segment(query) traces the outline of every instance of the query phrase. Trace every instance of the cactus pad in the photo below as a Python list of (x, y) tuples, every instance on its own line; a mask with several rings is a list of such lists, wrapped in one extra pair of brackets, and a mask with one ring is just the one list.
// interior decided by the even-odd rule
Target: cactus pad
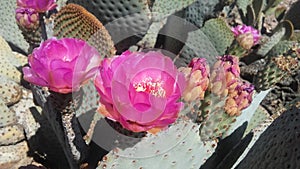
[(212, 98), (211, 96), (209, 100), (207, 96), (205, 97), (206, 104), (202, 104), (200, 108), (201, 111), (202, 109), (202, 113), (201, 115), (203, 119), (201, 123), (200, 130), (200, 137), (202, 141), (206, 141), (216, 139), (223, 136), (223, 132), (224, 133), (229, 129), (230, 125), (234, 123), (236, 120), (236, 116), (231, 116), (227, 114), (223, 108), (223, 107), (225, 103), (225, 98), (222, 99), (222, 100), (218, 97), (211, 94)]
[(0, 168), (3, 169), (10, 169), (23, 168), (19, 166), (26, 166), (32, 163), (33, 159), (30, 157), (28, 157), (27, 153), (29, 150), (26, 142), (24, 141), (14, 145), (4, 146), (0, 146), (0, 150), (1, 154), (0, 155)]
[(20, 48), (24, 51), (27, 51), (29, 45), (24, 39), (21, 32), (18, 27), (16, 23), (15, 16), (16, 1), (14, 0), (6, 0), (4, 1), (0, 1), (0, 21), (1, 25), (0, 32), (0, 36), (3, 36), (5, 40), (6, 40), (11, 43)]
[(3, 127), (16, 123), (17, 121), (15, 114), (15, 113), (8, 108), (3, 100), (0, 97), (0, 111), (1, 109), (0, 114), (0, 128)]
[[(38, 112), (42, 112), (41, 108), (36, 106), (35, 105), (33, 101), (33, 97), (30, 91), (26, 89), (23, 89), (23, 96), (21, 100), (17, 103), (11, 106), (10, 109), (12, 111), (16, 114), (17, 119), (17, 123), (22, 125), (25, 131), (26, 137), (28, 139), (29, 139), (36, 134), (36, 133), (40, 127), (41, 126), (34, 117), (33, 114)], [(35, 111), (34, 113), (31, 111)]]
[(102, 24), (97, 18), (82, 7), (78, 5), (74, 4), (68, 4), (59, 11), (56, 16), (54, 20), (54, 36), (60, 37), (70, 37), (82, 39), (89, 42), (93, 46), (96, 48), (102, 57), (107, 56), (112, 56), (115, 52), (114, 45), (108, 32)]
[(300, 137), (300, 126), (299, 122), (300, 116), (300, 110), (294, 107), (284, 113), (279, 117), (265, 130), (244, 159), (239, 165), (236, 169), (245, 168), (254, 168), (258, 169), (273, 168), (300, 168), (299, 160), (296, 159), (299, 157), (300, 143), (299, 145)]
[(215, 7), (219, 4), (219, 0), (197, 0), (197, 1), (189, 6), (185, 9), (185, 19), (189, 22), (199, 27), (202, 27), (205, 20), (206, 19), (208, 19), (208, 17), (212, 17), (215, 12)]
[(24, 139), (24, 133), (23, 128), (19, 125), (9, 125), (11, 126), (7, 126), (0, 128), (0, 136), (1, 134), (0, 141), (0, 145), (9, 145), (14, 144)]
[[(103, 23), (110, 34), (111, 35), (115, 45), (119, 44), (123, 40), (130, 37), (142, 34), (145, 34), (148, 29), (150, 22), (150, 12), (148, 4), (148, 0), (129, 0), (125, 1), (113, 0), (105, 0), (107, 1), (97, 0), (90, 1), (82, 0), (69, 0), (68, 3), (75, 3), (84, 7), (93, 14)], [(131, 41), (127, 41), (126, 44), (121, 44), (130, 46), (136, 44)]]
[(289, 23), (291, 22), (286, 21), (286, 22), (278, 26), (275, 30), (276, 30), (271, 37), (266, 37), (267, 39), (266, 43), (262, 44), (260, 48), (257, 52), (257, 54), (262, 55), (260, 56), (265, 56), (272, 48), (282, 40), (289, 38), (290, 34), (291, 25)]
[(283, 55), (273, 58), (269, 58), (269, 59), (266, 65), (262, 71), (259, 71), (257, 77), (254, 78), (255, 87), (260, 90), (264, 90), (268, 89), (272, 87), (277, 83), (285, 76), (292, 73), (294, 71), (298, 69), (299, 69), (299, 64), (296, 58), (294, 58), (290, 56), (281, 56)]
[(145, 169), (158, 168), (198, 168), (206, 161), (206, 157), (210, 156), (213, 153), (216, 143), (215, 141), (208, 142), (205, 144), (201, 142), (198, 136), (198, 125), (185, 121), (179, 121), (168, 129), (159, 133), (155, 136), (153, 135), (149, 135), (143, 139), (133, 147), (123, 150), (117, 149), (104, 156), (97, 169), (106, 168), (113, 168), (117, 169), (128, 168), (141, 168)]
[(158, 0), (154, 2), (152, 9), (153, 18), (155, 21), (159, 21), (168, 16), (172, 14), (185, 8), (195, 2), (197, 0), (175, 0), (171, 1), (165, 0)]
[(22, 93), (21, 87), (15, 82), (11, 80), (5, 78), (0, 75), (0, 77), (2, 80), (0, 82), (0, 94), (1, 92), (0, 98), (4, 101), (7, 106), (11, 105), (17, 102), (21, 99)]
[(192, 58), (197, 57), (202, 57), (206, 58), (209, 64), (209, 65), (213, 65), (216, 60), (216, 58), (215, 57), (219, 55), (214, 45), (210, 40), (200, 29), (197, 30), (188, 34), (188, 38), (184, 46), (181, 51), (181, 55), (178, 62), (175, 59), (175, 63), (180, 64), (180, 66), (186, 66), (190, 61)]
[(82, 6), (87, 9), (97, 17), (102, 23), (106, 24), (113, 21), (125, 16), (135, 14), (133, 13), (138, 13), (149, 14), (150, 10), (149, 12), (148, 1), (146, 0), (128, 0), (124, 1), (116, 0), (105, 0), (107, 1), (99, 0), (88, 1), (84, 0), (68, 0), (68, 3), (75, 3)]
[(214, 45), (219, 55), (224, 55), (227, 49), (232, 43), (234, 39), (233, 33), (227, 24), (223, 19), (219, 18), (215, 19), (211, 19), (205, 22), (205, 24), (203, 28), (201, 28), (201, 29)]

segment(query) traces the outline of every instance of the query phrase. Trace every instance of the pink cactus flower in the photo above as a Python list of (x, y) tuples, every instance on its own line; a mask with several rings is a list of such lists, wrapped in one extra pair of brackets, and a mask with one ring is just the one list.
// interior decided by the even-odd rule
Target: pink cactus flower
[(39, 24), (39, 13), (33, 9), (32, 8), (28, 8), (18, 7), (16, 10), (16, 15), (15, 15), (17, 22), (17, 24), (24, 28), (29, 29), (34, 29), (38, 28)]
[(238, 115), (240, 115), (241, 111), (249, 106), (252, 101), (253, 91), (254, 93), (254, 87), (252, 84), (245, 82), (238, 82), (240, 83), (236, 86), (235, 90), (231, 91), (231, 93), (229, 93), (228, 97), (226, 100), (225, 107), (224, 107), (226, 112), (231, 116)]
[(56, 5), (55, 0), (17, 0), (17, 5), (18, 7), (31, 8), (35, 10), (40, 13), (44, 13), (45, 12), (56, 8), (57, 7), (57, 3)]
[(179, 70), (185, 74), (186, 83), (187, 83), (185, 90), (183, 94), (183, 99), (188, 102), (194, 101), (198, 99), (202, 100), (203, 98), (204, 100), (205, 91), (207, 90), (209, 83), (210, 70), (205, 58), (193, 58), (188, 67), (181, 67)]
[(229, 55), (225, 55), (223, 56), (219, 56), (217, 62), (214, 64), (213, 69), (211, 75), (211, 89), (212, 93), (222, 96), (227, 96), (228, 92), (236, 87), (238, 80), (239, 82), (240, 76), (240, 69), (238, 63), (239, 61), (237, 57)]
[(80, 86), (90, 79), (95, 76), (99, 67), (101, 62), (101, 58), (96, 49), (88, 45), (85, 41), (77, 39), (71, 38), (63, 38), (59, 40), (55, 38), (51, 38), (41, 44), (40, 47), (34, 49), (33, 53), (29, 55), (28, 60), (30, 67), (23, 67), (24, 79), (29, 82), (39, 86), (48, 87), (52, 91), (60, 93), (68, 93), (79, 90)]
[(250, 26), (244, 25), (239, 25), (237, 26), (232, 28), (232, 32), (233, 32), (235, 37), (239, 43), (243, 48), (248, 49), (252, 48), (253, 46), (258, 44), (261, 37), (259, 33), (259, 31), (254, 28)]
[(98, 111), (110, 119), (118, 122), (126, 129), (136, 132), (147, 131), (151, 132), (160, 130), (175, 122), (180, 111), (184, 103), (178, 102), (184, 89), (185, 83), (184, 75), (178, 71), (171, 59), (158, 52), (151, 51), (146, 53), (140, 52), (133, 52), (125, 51), (122, 55), (103, 60), (98, 74), (95, 79), (95, 85), (101, 97)]

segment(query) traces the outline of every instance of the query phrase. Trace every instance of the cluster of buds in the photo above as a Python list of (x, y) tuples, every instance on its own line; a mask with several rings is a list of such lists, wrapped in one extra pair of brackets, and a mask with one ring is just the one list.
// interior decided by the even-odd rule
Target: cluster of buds
[(232, 28), (232, 31), (237, 41), (241, 47), (247, 50), (251, 49), (251, 48), (259, 43), (260, 37), (259, 31), (254, 28), (250, 26), (244, 25), (239, 25), (237, 26)]
[(214, 65), (211, 75), (210, 92), (221, 97), (226, 97), (226, 103), (224, 108), (227, 114), (231, 115), (229, 116), (239, 115), (242, 110), (249, 106), (252, 100), (253, 90), (254, 92), (254, 86), (248, 83), (242, 81), (240, 77), (240, 69), (238, 63), (239, 61), (237, 57), (229, 55), (225, 55), (218, 58), (217, 62)]
[(209, 82), (210, 70), (205, 58), (193, 58), (188, 67), (181, 67), (179, 70), (184, 73), (187, 85), (182, 97), (183, 97), (184, 101), (189, 102), (199, 99), (201, 100), (204, 99), (205, 92), (209, 86)]
[(236, 116), (240, 115), (241, 111), (249, 106), (252, 101), (252, 97), (254, 89), (254, 87), (252, 84), (245, 82), (240, 81), (236, 87), (235, 88), (235, 89), (230, 92), (226, 100), (225, 106), (224, 108), (227, 114), (228, 114), (231, 116)]
[(216, 58), (218, 59), (216, 63), (214, 64), (213, 69), (211, 75), (211, 81), (210, 88), (211, 92), (217, 95), (224, 97), (228, 95), (228, 93), (236, 87), (238, 82), (240, 79), (240, 69), (238, 63), (238, 58), (230, 55), (226, 55)]

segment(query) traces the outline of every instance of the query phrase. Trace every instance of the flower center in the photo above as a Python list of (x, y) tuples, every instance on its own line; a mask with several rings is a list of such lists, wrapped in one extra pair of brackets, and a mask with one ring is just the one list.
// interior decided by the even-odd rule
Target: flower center
[(164, 97), (166, 96), (166, 92), (164, 88), (162, 87), (163, 83), (162, 81), (154, 81), (151, 77), (147, 77), (138, 83), (133, 84), (133, 86), (137, 92), (145, 92), (149, 93), (154, 96), (159, 97)]

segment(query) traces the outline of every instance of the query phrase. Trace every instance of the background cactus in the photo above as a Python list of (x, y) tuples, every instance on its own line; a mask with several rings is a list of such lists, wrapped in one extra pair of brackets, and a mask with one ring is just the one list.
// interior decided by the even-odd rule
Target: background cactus
[(54, 36), (59, 38), (66, 37), (70, 37), (82, 39), (88, 42), (96, 48), (102, 57), (109, 56), (113, 55), (115, 52), (114, 45), (109, 34), (105, 28), (97, 18), (80, 6), (75, 4), (68, 4), (60, 10), (58, 14), (56, 14), (54, 21)]

